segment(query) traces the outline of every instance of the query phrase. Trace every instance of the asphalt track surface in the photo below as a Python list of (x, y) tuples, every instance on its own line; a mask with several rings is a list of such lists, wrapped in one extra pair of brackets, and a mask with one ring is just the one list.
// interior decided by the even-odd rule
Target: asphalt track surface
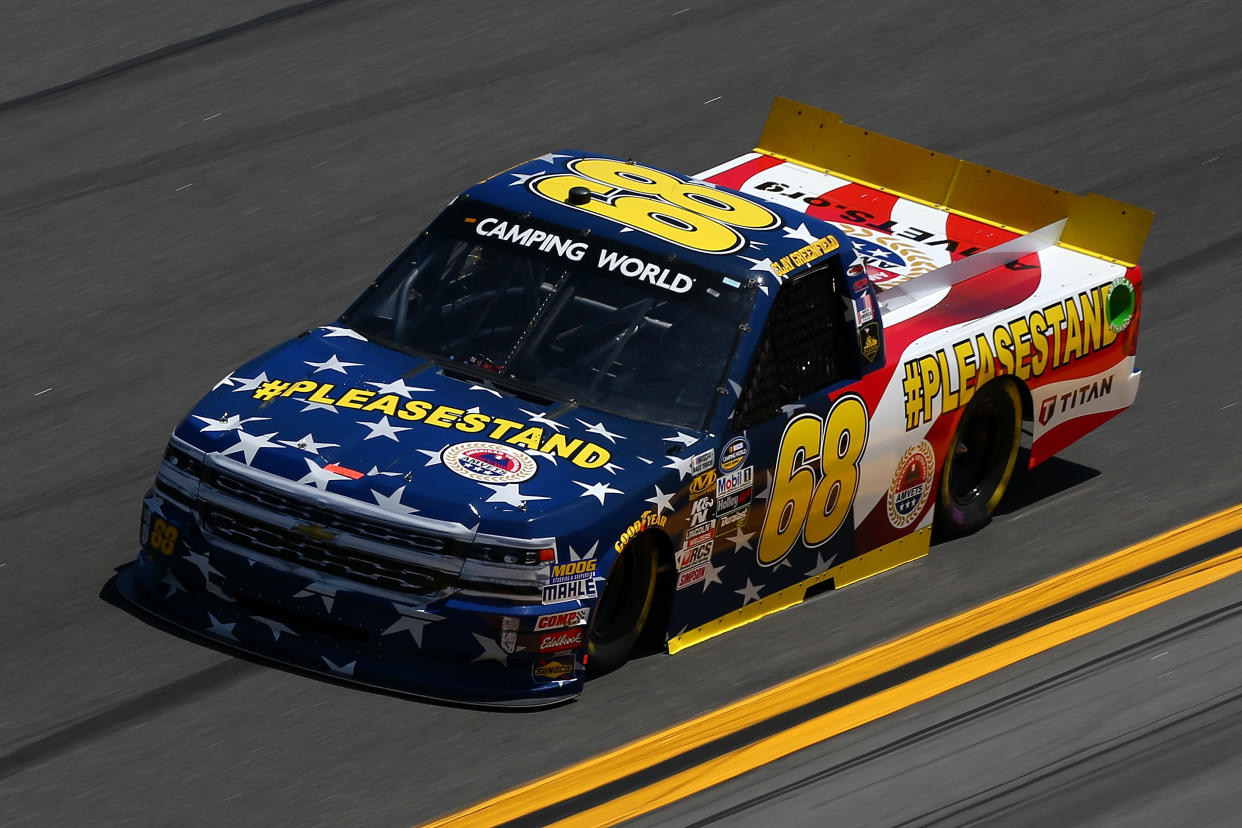
[[(0, 308), (4, 309), (0, 469), (0, 824), (415, 824), (1241, 500), (1240, 232), (1242, 13), (1233, 3), (1028, 3), (985, 12), (924, 1), (831, 7), (828, 3), (416, 4), (405, 2), (39, 2), (2, 1), (0, 41)], [(647, 656), (592, 684), (577, 703), (538, 713), (481, 712), (391, 698), (244, 660), (167, 632), (120, 608), (108, 582), (135, 554), (139, 503), (173, 424), (205, 389), (249, 356), (311, 325), (329, 321), (458, 189), (554, 147), (593, 148), (692, 173), (749, 149), (776, 94), (824, 106), (872, 129), (1051, 184), (1110, 195), (1157, 211), (1143, 262), (1147, 279), (1140, 353), (1144, 382), (1136, 407), (1019, 484), (991, 527), (974, 537), (934, 547), (931, 557), (671, 656)], [(965, 781), (989, 756), (943, 761), (974, 737), (1008, 757), (1028, 750), (1030, 728), (1157, 729), (1160, 718), (1237, 690), (1237, 621), (1178, 640), (1187, 669), (1141, 675), (1142, 657), (992, 713), (959, 732), (887, 754), (871, 788), (891, 810), (858, 805), (847, 822), (893, 824), (926, 812), (925, 790), (972, 795)], [(1197, 824), (1226, 824), (1238, 808), (1236, 739), (1222, 739), (1201, 755), (1198, 725), (1150, 736), (1159, 749), (1119, 753), (1125, 770), (1099, 785), (1071, 772), (1060, 777), (1056, 822), (1126, 823), (1140, 801), (1171, 817), (1187, 807)], [(1102, 649), (1173, 629), (1191, 615), (1236, 601), (1236, 577), (1059, 652), (828, 744), (807, 765), (935, 723)], [(800, 769), (783, 763), (693, 804), (687, 823), (722, 810), (714, 804), (795, 779)], [(735, 823), (797, 819), (807, 802), (775, 798)], [(1213, 734), (1237, 734), (1235, 704), (1205, 721)], [(1015, 788), (1006, 803), (1047, 807), (1046, 788)], [(1039, 761), (1063, 760), (1077, 744), (1045, 739)], [(1202, 758), (1170, 786), (1168, 756)], [(1110, 719), (1134, 699), (1153, 707), (1132, 720)]]

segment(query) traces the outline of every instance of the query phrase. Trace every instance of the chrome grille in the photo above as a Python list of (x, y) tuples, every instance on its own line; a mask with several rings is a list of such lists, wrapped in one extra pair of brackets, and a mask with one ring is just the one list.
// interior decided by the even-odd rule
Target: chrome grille
[(310, 537), (299, 532), (270, 525), (241, 514), (210, 505), (205, 508), (205, 520), (208, 529), (223, 539), (249, 549), (313, 570), (351, 581), (405, 593), (430, 594), (443, 588), (451, 582), (449, 574), (354, 549), (344, 549), (331, 541)]
[[(408, 594), (431, 595), (456, 582), (459, 563), (464, 558), (466, 545), (453, 539), (344, 512), (338, 512), (216, 469), (205, 474), (198, 507), (205, 528), (224, 540), (250, 550), (312, 570), (356, 583)], [(390, 547), (391, 555), (372, 547)], [(227, 503), (219, 502), (213, 491), (223, 496)], [(295, 529), (289, 523), (304, 524)]]
[(226, 473), (217, 472), (208, 479), (211, 485), (222, 493), (307, 523), (321, 526), (331, 531), (430, 554), (451, 554), (455, 557), (462, 557), (450, 539), (391, 525), (378, 521), (325, 509), (316, 505), (255, 484)]

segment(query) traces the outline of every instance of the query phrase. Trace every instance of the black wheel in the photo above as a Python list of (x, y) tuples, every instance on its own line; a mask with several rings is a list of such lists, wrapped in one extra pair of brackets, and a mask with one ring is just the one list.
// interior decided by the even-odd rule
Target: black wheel
[(967, 406), (959, 422), (943, 464), (936, 508), (935, 527), (941, 537), (957, 537), (972, 533), (986, 525), (1003, 495), (1015, 468), (1021, 438), (1022, 404), (1016, 384), (1007, 380), (990, 382), (977, 392)]
[(654, 544), (640, 536), (625, 548), (614, 563), (596, 605), (591, 623), (588, 647), (589, 658), (588, 668), (591, 673), (597, 674), (614, 669), (625, 662), (640, 637), (654, 604), (657, 569), (657, 551)]

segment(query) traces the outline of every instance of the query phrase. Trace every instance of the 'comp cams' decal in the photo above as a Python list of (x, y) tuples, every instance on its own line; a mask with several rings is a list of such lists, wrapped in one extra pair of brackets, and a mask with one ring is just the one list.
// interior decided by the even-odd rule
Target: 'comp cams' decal
[(522, 451), (498, 444), (486, 442), (468, 442), (446, 446), (441, 453), (441, 461), (447, 469), (465, 478), (486, 483), (521, 483), (533, 477), (537, 470), (536, 460)]
[(589, 615), (589, 608), (580, 608), (547, 615), (539, 616), (534, 625), (535, 631), (542, 631), (585, 625)]

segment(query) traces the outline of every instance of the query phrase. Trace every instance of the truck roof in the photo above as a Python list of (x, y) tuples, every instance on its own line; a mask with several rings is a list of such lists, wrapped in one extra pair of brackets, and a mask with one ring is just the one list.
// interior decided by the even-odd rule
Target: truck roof
[[(852, 259), (851, 239), (838, 227), (781, 204), (689, 176), (603, 154), (567, 149), (541, 155), (471, 187), (462, 196), (563, 227), (570, 233), (587, 234), (655, 254), (667, 263), (680, 262), (731, 276), (743, 283), (754, 278), (765, 292), (776, 287), (781, 278), (842, 250)], [(589, 203), (575, 203), (567, 188), (585, 185), (592, 195)], [(700, 223), (698, 231), (684, 226), (688, 223)]]

